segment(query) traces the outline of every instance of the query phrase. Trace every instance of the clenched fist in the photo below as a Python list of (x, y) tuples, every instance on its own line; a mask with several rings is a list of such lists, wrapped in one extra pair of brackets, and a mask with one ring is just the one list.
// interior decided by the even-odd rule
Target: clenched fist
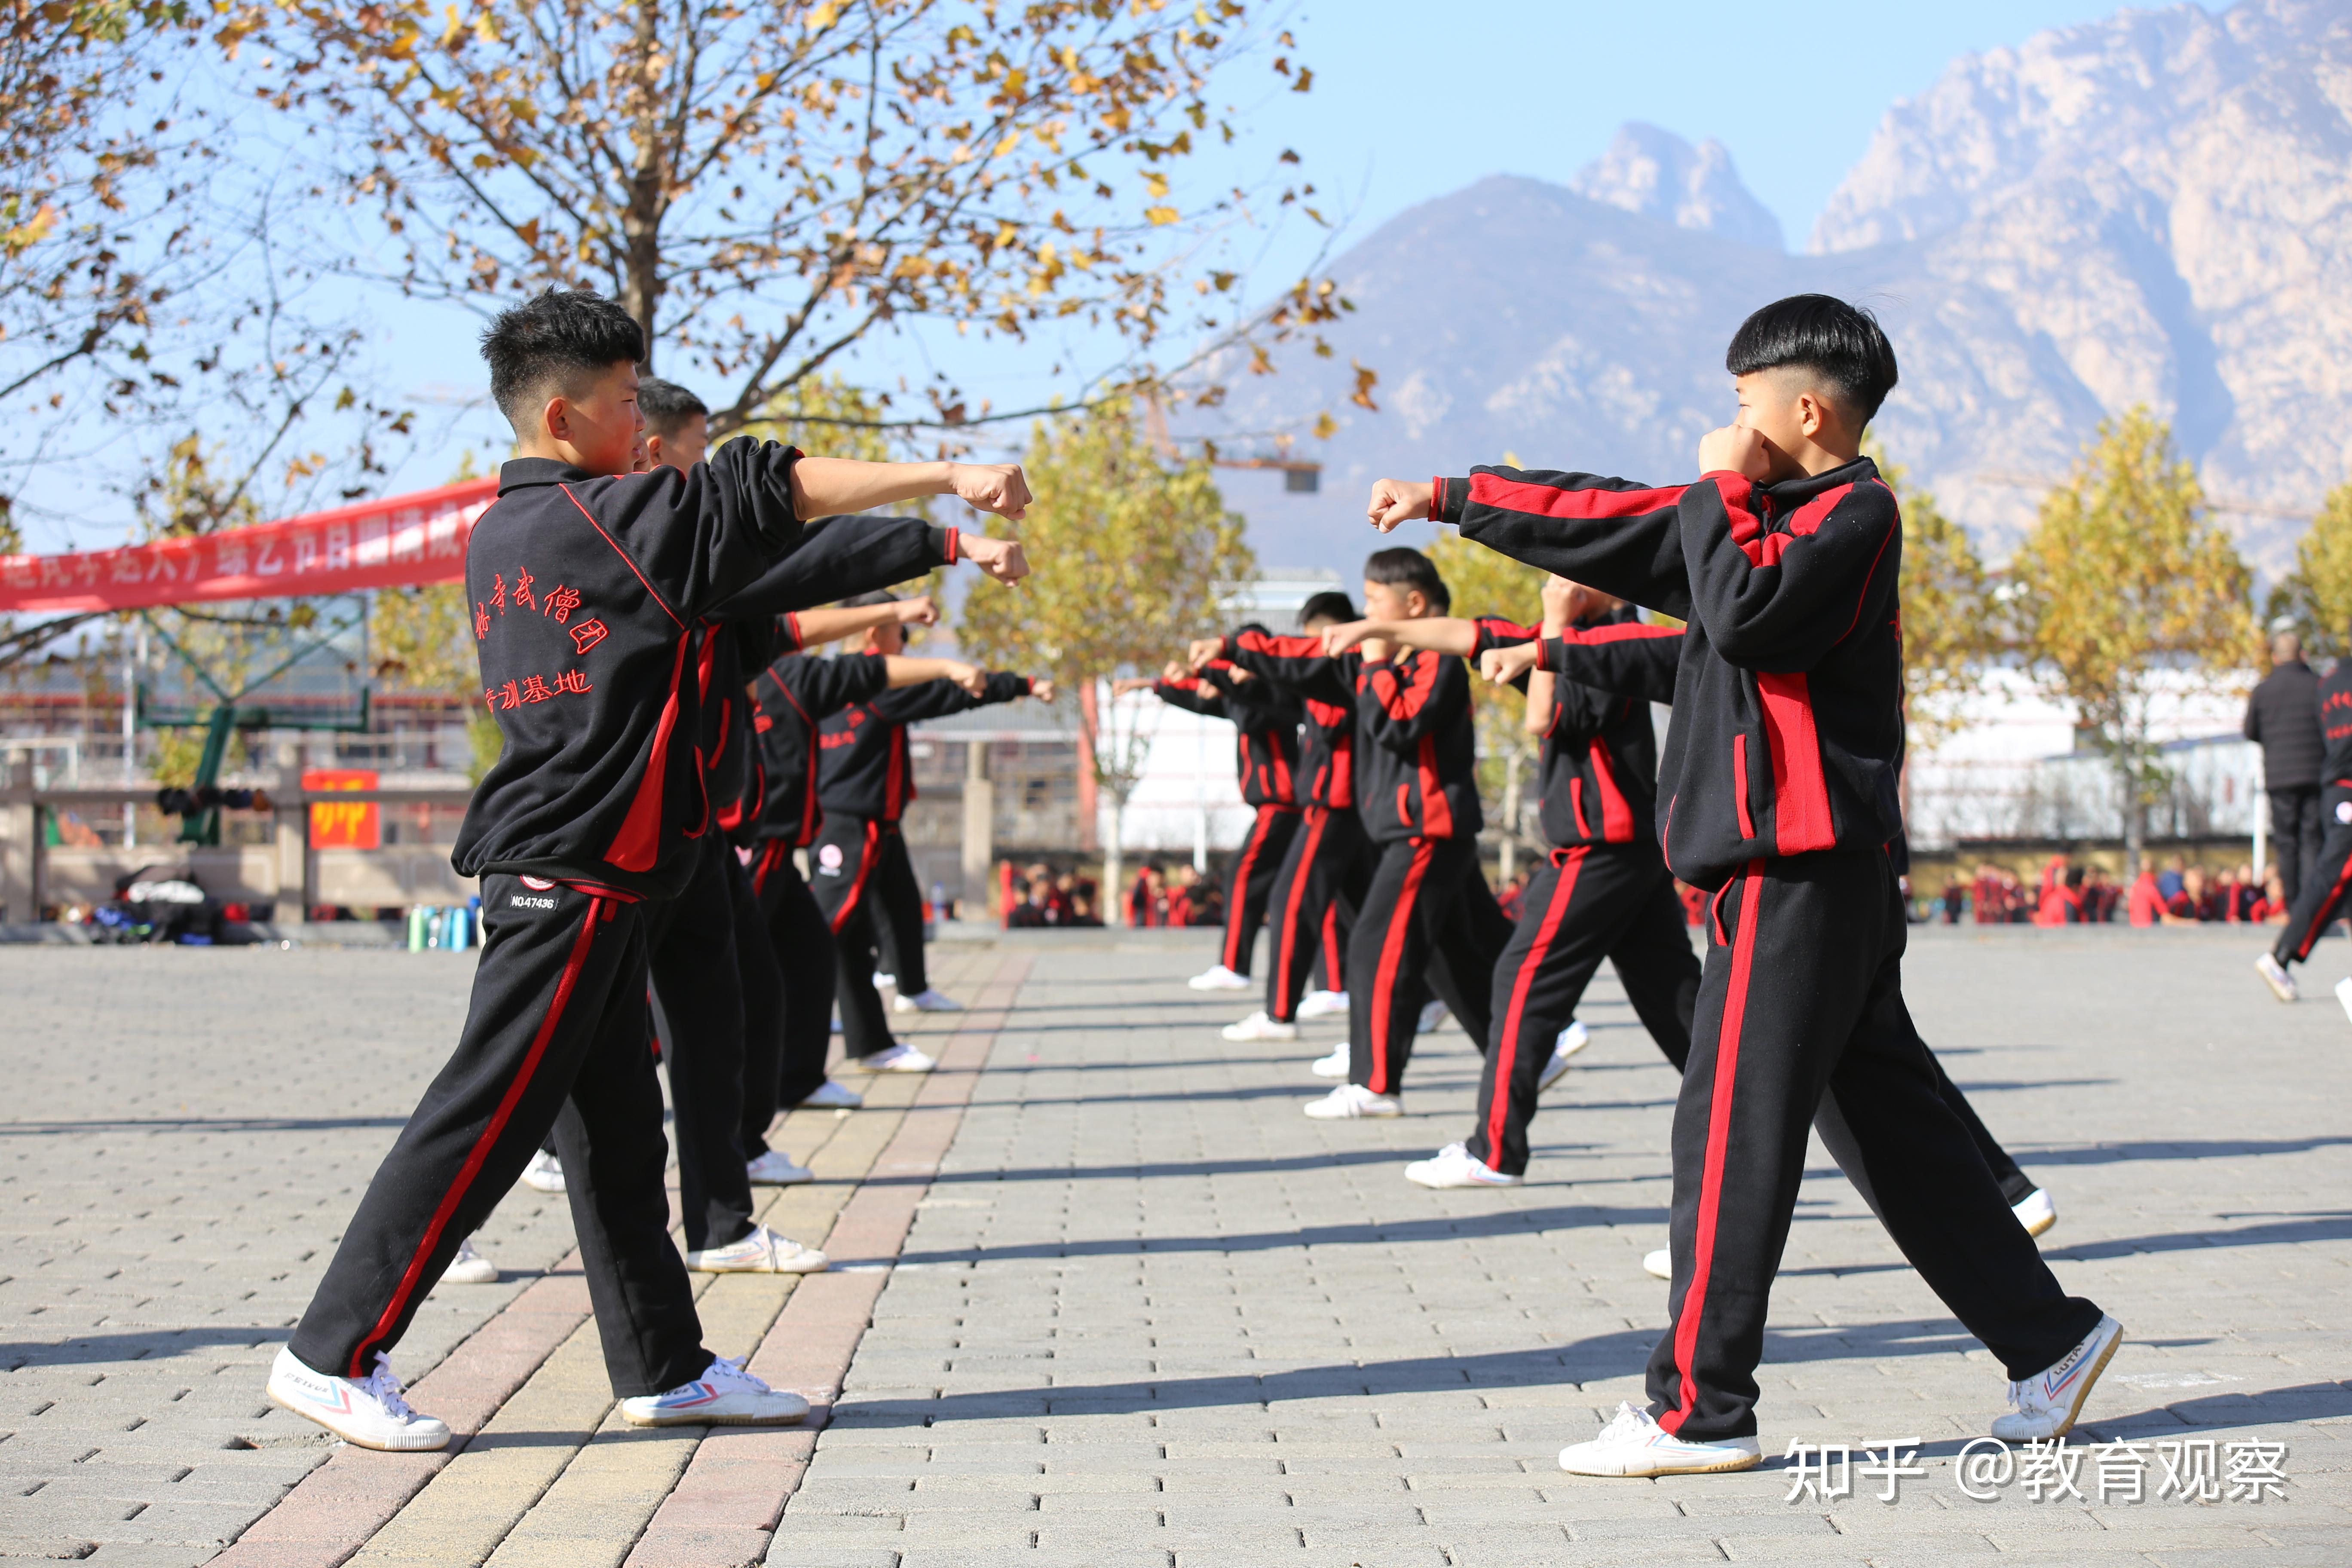
[(1023, 517), (1032, 498), (1020, 465), (982, 465), (957, 463), (950, 465), (949, 490), (974, 509), (1016, 521)]
[(1698, 448), (1698, 464), (1701, 473), (1731, 472), (1739, 474), (1752, 481), (1763, 481), (1771, 466), (1770, 447), (1762, 435), (1754, 429), (1736, 425), (1711, 431), (1701, 438)]
[(940, 618), (939, 611), (933, 600), (928, 595), (898, 602), (894, 607), (898, 625), (937, 625)]
[[(1003, 540), (966, 534), (960, 537), (960, 552), (997, 582), (1010, 584), (1027, 575), (1030, 570), (1021, 542), (1017, 540)], [(1011, 470), (1018, 480), (1019, 469)]]
[(1531, 642), (1488, 648), (1480, 656), (1479, 668), (1482, 677), (1490, 682), (1500, 685), (1511, 684), (1535, 668), (1540, 660), (1540, 643)]
[(1404, 521), (1427, 519), (1433, 500), (1433, 486), (1428, 483), (1381, 479), (1373, 486), (1368, 506), (1368, 518), (1375, 529), (1385, 534)]

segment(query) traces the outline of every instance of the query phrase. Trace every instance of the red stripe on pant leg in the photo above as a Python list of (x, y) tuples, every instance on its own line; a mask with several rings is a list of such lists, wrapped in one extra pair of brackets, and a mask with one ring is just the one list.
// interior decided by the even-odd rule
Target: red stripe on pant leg
[(1574, 890), (1585, 849), (1584, 846), (1559, 852), (1559, 877), (1533, 942), (1517, 972), (1500, 1037), (1493, 1078), (1495, 1090), (1489, 1109), (1486, 1136), (1489, 1163), (1500, 1157), (1511, 1092), (1512, 1076), (1517, 1051), (1519, 1028), (1527, 996), (1549, 952)]
[(1297, 992), (1292, 977), (1297, 951), (1296, 930), (1298, 912), (1328, 815), (1320, 809), (1310, 808), (1307, 814), (1307, 837), (1297, 860), (1281, 924), (1273, 996), (1285, 1010), (1279, 1015), (1269, 1009), (1269, 1016), (1279, 1021), (1289, 1021), (1288, 1014), (1295, 1009), (1291, 1001)]
[(356, 1347), (344, 1375), (357, 1379), (369, 1375), (366, 1364), (370, 1350), (385, 1340), (419, 1286), (428, 1258), (504, 1130), (528, 1086), (562, 1017), (593, 945), (595, 930), (607, 900), (593, 897), (547, 1012), (516, 1074), (481, 1134), (478, 1138), (451, 1186), (437, 1205), (415, 1253), (376, 1324)]
[(1247, 931), (1243, 916), (1248, 884), (1265, 834), (1272, 807), (1259, 806), (1255, 824), (1234, 870), (1227, 901), (1223, 966), (1228, 970), (1238, 973), (1241, 954), (1235, 951)]
[(1717, 1049), (1697, 1217), (1693, 1275), (1682, 1300), (1675, 1329), (1675, 1354), (1681, 1397), (1679, 1406), (1659, 1420), (1668, 1433), (1677, 1433), (1695, 1407), (1694, 1358), (1708, 1282), (1726, 1163), (1741, 1029), (1750, 979), (1760, 900), (1762, 861), (1748, 861)]
[(842, 931), (846, 921), (859, 906), (866, 884), (877, 858), (878, 830), (877, 823), (869, 821), (866, 824), (859, 867), (843, 903), (829, 923), (835, 935)]
[(1376, 973), (1370, 1018), (1373, 1037), (1370, 1043), (1374, 1058), (1370, 1087), (1375, 1094), (1391, 1093), (1388, 1070), (1388, 1047), (1395, 976), (1415, 900), (1433, 852), (1433, 839), (1413, 839), (1414, 849), (1389, 922)]
[(1347, 991), (1343, 949), (1338, 931), (1339, 905), (1336, 893), (1327, 904), (1322, 927), (1327, 989), (1339, 993)]
[(2337, 875), (2327, 899), (2318, 906), (2308, 928), (2298, 942), (2294, 952), (2298, 961), (2307, 960), (2312, 948), (2330, 922), (2333, 913), (2343, 898), (2348, 886), (2352, 886), (2352, 857), (2347, 857), (2346, 863)]

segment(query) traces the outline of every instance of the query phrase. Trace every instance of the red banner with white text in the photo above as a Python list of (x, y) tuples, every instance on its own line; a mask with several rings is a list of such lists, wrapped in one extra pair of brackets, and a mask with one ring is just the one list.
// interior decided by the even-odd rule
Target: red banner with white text
[(202, 536), (167, 539), (121, 548), (50, 555), (0, 556), (0, 612), (63, 613), (122, 610), (197, 602), (325, 595), (460, 580), (471, 526), (495, 498), (498, 480), (488, 478)]

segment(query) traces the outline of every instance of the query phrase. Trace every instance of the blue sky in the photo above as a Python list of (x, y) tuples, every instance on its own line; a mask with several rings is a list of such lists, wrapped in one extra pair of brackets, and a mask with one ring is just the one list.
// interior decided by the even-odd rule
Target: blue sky
[[(1255, 179), (1281, 147), (1296, 147), (1344, 247), (1404, 209), (1499, 172), (1564, 182), (1602, 150), (1623, 121), (1648, 120), (1696, 142), (1713, 136), (1728, 146), (1744, 184), (1780, 216), (1791, 248), (1801, 248), (1817, 215), (1895, 101), (1927, 89), (1958, 56), (2018, 44), (2042, 29), (2095, 19), (2117, 9), (2111, 0), (1973, 0), (1968, 5), (1816, 0), (1801, 8), (1712, 1), (1637, 6), (1591, 0), (1307, 0), (1288, 9), (1252, 8), (1289, 26), (1316, 80), (1310, 95), (1288, 93), (1258, 64), (1242, 66), (1223, 86), (1246, 132), (1238, 146), (1202, 154), (1196, 190)], [(503, 422), (477, 397), (485, 379), (472, 344), (480, 317), (370, 288), (351, 302), (377, 330), (374, 383), (386, 400), (418, 404), (425, 437), (389, 480), (394, 490), (441, 483), (465, 449), (495, 462), (508, 440)], [(1071, 395), (1117, 359), (1116, 344), (1081, 337), (1013, 347), (934, 331), (879, 337), (843, 368), (867, 384), (923, 381), (938, 367), (1002, 409)], [(1298, 223), (1270, 235), (1243, 235), (1224, 242), (1262, 295), (1297, 276), (1325, 237)], [(64, 546), (56, 531), (36, 525), (36, 548)], [(81, 510), (93, 531), (112, 535), (118, 525)], [(1181, 359), (1181, 345), (1167, 345), (1160, 363)]]

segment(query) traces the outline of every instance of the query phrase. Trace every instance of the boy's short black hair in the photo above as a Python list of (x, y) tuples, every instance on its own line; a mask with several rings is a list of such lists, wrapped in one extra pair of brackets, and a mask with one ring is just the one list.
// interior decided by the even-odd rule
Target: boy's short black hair
[(1363, 574), (1368, 581), (1390, 586), (1419, 591), (1439, 615), (1451, 608), (1450, 592), (1433, 563), (1420, 551), (1408, 547), (1393, 547), (1373, 552), (1366, 561)]
[(1801, 294), (1778, 300), (1753, 312), (1737, 331), (1727, 352), (1726, 367), (1735, 377), (1782, 366), (1799, 366), (1813, 371), (1828, 382), (1862, 426), (1868, 423), (1899, 379), (1895, 351), (1873, 313), (1827, 294)]
[(667, 440), (673, 438), (688, 418), (698, 416), (709, 417), (709, 410), (700, 398), (678, 384), (660, 377), (644, 376), (638, 383), (638, 407), (650, 434)]
[(480, 337), (480, 350), (491, 372), (491, 396), (520, 437), (534, 412), (530, 405), (551, 392), (572, 392), (583, 381), (619, 364), (638, 363), (645, 357), (645, 334), (621, 305), (591, 291), (550, 289), (499, 314)]
[(898, 595), (886, 590), (873, 590), (841, 601), (841, 608), (860, 608), (895, 603), (898, 602)]
[(1303, 629), (1318, 621), (1343, 624), (1350, 623), (1359, 618), (1354, 604), (1344, 593), (1337, 591), (1322, 591), (1310, 595), (1297, 612), (1297, 624)]

